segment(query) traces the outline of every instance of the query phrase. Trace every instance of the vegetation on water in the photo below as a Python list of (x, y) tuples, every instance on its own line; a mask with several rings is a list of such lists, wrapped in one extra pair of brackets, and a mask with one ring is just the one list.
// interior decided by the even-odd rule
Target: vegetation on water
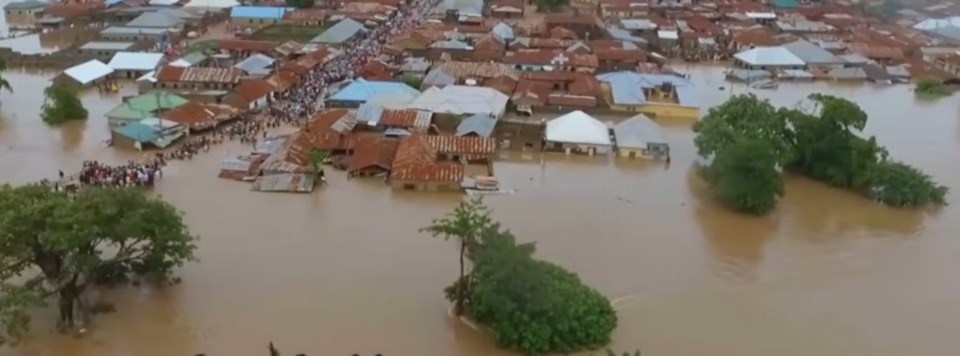
[[(491, 219), (489, 209), (478, 199), (462, 202), (453, 212), (424, 229), (438, 236), (457, 239), (461, 244), (461, 277), (445, 290), (448, 300), (455, 302), (458, 312), (492, 330), (498, 346), (519, 351), (529, 355), (540, 355), (548, 353), (569, 353), (587, 349), (596, 349), (609, 343), (611, 334), (617, 323), (617, 317), (608, 299), (595, 290), (583, 284), (577, 275), (551, 263), (533, 258), (535, 247), (532, 243), (518, 244), (514, 235)], [(468, 274), (464, 272), (464, 255), (474, 267)]]
[(710, 162), (701, 169), (704, 178), (721, 201), (737, 211), (759, 215), (771, 211), (783, 192), (782, 171), (792, 171), (836, 187), (853, 190), (882, 203), (898, 207), (920, 206), (930, 204), (943, 204), (948, 189), (915, 168), (888, 158), (888, 153), (873, 137), (865, 138), (860, 135), (868, 120), (866, 113), (854, 103), (842, 98), (814, 93), (807, 98), (816, 104), (816, 110), (809, 113), (798, 109), (776, 108), (766, 101), (749, 94), (735, 96), (723, 104), (710, 109), (704, 119), (694, 125), (695, 141), (699, 154)]
[[(0, 89), (6, 89), (7, 91), (13, 93), (12, 88), (10, 84), (6, 79), (2, 77), (2, 74), (0, 74)], [(4, 72), (7, 68), (6, 63), (3, 59), (0, 59), (0, 73)]]
[(916, 84), (915, 95), (922, 97), (927, 97), (931, 98), (948, 96), (952, 95), (953, 91), (939, 80), (934, 78), (921, 78)]
[(196, 238), (188, 232), (179, 212), (171, 205), (135, 189), (109, 189), (86, 187), (75, 194), (55, 191), (51, 185), (33, 184), (19, 187), (0, 186), (0, 301), (0, 344), (15, 343), (30, 326), (29, 308), (44, 306), (47, 300), (56, 300), (61, 330), (68, 330), (82, 326), (96, 306), (85, 305), (84, 292), (92, 285), (110, 286), (141, 281), (162, 284), (176, 281), (171, 274), (174, 268), (193, 258)]
[(184, 50), (183, 53), (204, 52), (215, 50), (219, 47), (219, 40), (212, 39), (214, 40), (208, 40), (198, 41), (188, 45)]
[(322, 171), (322, 167), (321, 166), (326, 158), (326, 153), (320, 150), (316, 149), (312, 149), (308, 155), (308, 159), (311, 171), (315, 178), (319, 177)]
[(82, 120), (88, 118), (88, 112), (84, 107), (80, 99), (77, 89), (69, 86), (52, 85), (44, 90), (45, 100), (42, 109), (41, 116), (44, 122), (51, 125), (58, 125), (73, 120)]

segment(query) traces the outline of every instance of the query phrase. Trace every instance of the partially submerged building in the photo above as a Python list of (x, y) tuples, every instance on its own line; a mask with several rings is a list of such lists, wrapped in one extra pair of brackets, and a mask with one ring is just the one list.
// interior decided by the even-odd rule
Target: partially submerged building
[(575, 153), (584, 153), (590, 155), (610, 153), (612, 145), (609, 126), (586, 113), (578, 110), (547, 121), (544, 138), (545, 144), (545, 149), (562, 151), (568, 154)]
[(114, 72), (113, 68), (95, 59), (69, 68), (60, 75), (53, 79), (54, 83), (58, 85), (71, 85), (83, 87), (95, 84), (105, 79)]
[(155, 91), (150, 93), (147, 93), (124, 99), (124, 102), (109, 111), (106, 116), (111, 127), (125, 125), (142, 121), (142, 120), (156, 117), (165, 111), (178, 107), (187, 103), (187, 100), (179, 96), (163, 91)]
[(740, 68), (765, 70), (780, 69), (805, 69), (806, 63), (785, 47), (778, 46), (776, 47), (758, 47), (743, 51), (734, 55), (735, 66)]
[(361, 23), (347, 17), (326, 30), (309, 41), (311, 43), (334, 45), (338, 46), (344, 44), (357, 37), (367, 30), (365, 26)]
[(613, 72), (599, 75), (597, 79), (601, 82), (607, 101), (610, 105), (611, 110), (623, 112), (642, 113), (654, 117), (668, 117), (692, 119), (699, 118), (699, 102), (695, 89), (690, 81), (682, 77), (671, 74), (659, 74), (628, 72)]
[(135, 79), (157, 69), (164, 61), (164, 55), (161, 53), (137, 52), (119, 52), (112, 58), (108, 64), (114, 71), (115, 76), (128, 79)]
[(614, 126), (614, 134), (616, 142), (616, 149), (619, 157), (628, 158), (638, 158), (667, 159), (670, 155), (670, 150), (669, 145), (663, 136), (661, 128), (652, 120), (641, 113)]

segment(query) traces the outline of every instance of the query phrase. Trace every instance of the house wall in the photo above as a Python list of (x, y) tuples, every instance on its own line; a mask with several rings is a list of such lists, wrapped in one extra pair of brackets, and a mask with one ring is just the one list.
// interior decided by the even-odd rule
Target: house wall
[(803, 65), (789, 66), (767, 65), (753, 65), (742, 61), (738, 59), (734, 58), (734, 62), (735, 66), (739, 68), (752, 69), (762, 70), (783, 69), (797, 69), (802, 70), (807, 67)]
[(275, 24), (280, 23), (283, 19), (274, 19), (252, 18), (243, 18), (235, 17), (230, 19), (230, 24), (238, 26), (261, 26)]
[(443, 192), (458, 191), (462, 190), (459, 182), (419, 182), (395, 180), (391, 180), (390, 184), (393, 189), (400, 190), (405, 190), (427, 192)]
[(144, 75), (150, 71), (134, 70), (118, 70), (113, 73), (111, 77), (119, 78), (136, 79)]
[(17, 9), (5, 10), (5, 18), (8, 25), (12, 28), (34, 28), (34, 23), (38, 18), (42, 16), (43, 8), (41, 7), (31, 9)]
[(143, 34), (102, 34), (100, 39), (107, 41), (117, 41), (121, 42), (138, 41), (143, 41), (147, 40), (152, 41), (158, 41), (163, 35)]
[(611, 146), (606, 146), (588, 145), (582, 144), (558, 142), (546, 141), (545, 150), (563, 152), (567, 154), (584, 154), (592, 156), (593, 155), (605, 155), (611, 151)]
[(232, 90), (239, 84), (227, 83), (200, 82), (158, 82), (153, 84), (153, 88), (185, 90)]

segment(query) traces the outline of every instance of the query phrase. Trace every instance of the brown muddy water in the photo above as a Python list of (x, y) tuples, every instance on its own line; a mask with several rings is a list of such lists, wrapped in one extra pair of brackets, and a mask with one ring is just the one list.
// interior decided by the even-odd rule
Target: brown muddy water
[[(711, 201), (690, 171), (695, 157), (689, 122), (666, 122), (666, 135), (673, 147), (673, 164), (548, 156), (542, 164), (538, 154), (496, 162), (495, 169), (504, 186), (519, 189), (516, 195), (487, 198), (497, 217), (524, 241), (537, 241), (540, 257), (562, 264), (615, 301), (620, 320), (612, 345), (620, 350), (641, 348), (645, 355), (763, 356), (956, 355), (960, 325), (960, 235), (960, 214), (955, 193), (948, 198), (955, 205), (929, 212), (893, 210), (805, 179), (789, 178), (784, 199), (771, 217), (750, 218), (732, 214)], [(393, 192), (382, 183), (329, 174), (330, 184), (311, 195), (251, 193), (247, 184), (216, 179), (219, 163), (225, 156), (245, 153), (244, 146), (220, 146), (192, 161), (174, 163), (156, 191), (183, 211), (191, 229), (201, 236), (198, 261), (179, 270), (183, 284), (163, 290), (125, 289), (104, 292), (102, 298), (116, 304), (118, 312), (99, 317), (85, 338), (62, 336), (52, 332), (53, 313), (39, 313), (27, 344), (0, 352), (2, 356), (206, 355), (263, 355), (270, 340), (287, 353), (318, 355), (499, 355), (490, 337), (448, 320), (441, 289), (456, 277), (456, 245), (419, 234), (416, 230), (457, 204), (460, 195)], [(960, 153), (959, 100), (955, 97), (932, 102), (917, 102), (907, 86), (806, 84), (782, 85), (777, 91), (756, 91), (779, 105), (794, 105), (809, 92), (820, 91), (847, 97), (861, 104), (872, 117), (867, 129), (898, 158), (915, 164), (952, 187), (960, 189)], [(137, 156), (105, 147), (106, 121), (101, 115), (120, 99), (87, 92), (84, 98), (92, 119), (60, 128), (47, 128), (37, 116), (46, 78), (26, 73), (6, 73), (16, 92), (4, 93), (0, 129), (0, 182), (22, 183), (77, 169), (85, 158), (117, 161)], [(730, 95), (719, 68), (690, 68), (705, 106), (720, 103)]]

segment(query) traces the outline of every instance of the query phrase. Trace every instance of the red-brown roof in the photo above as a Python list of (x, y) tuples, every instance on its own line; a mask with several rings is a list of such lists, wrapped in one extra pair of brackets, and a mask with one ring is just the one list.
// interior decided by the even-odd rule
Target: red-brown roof
[(503, 57), (502, 62), (510, 64), (523, 64), (552, 65), (563, 66), (568, 65), (576, 67), (587, 67), (596, 68), (598, 65), (597, 57), (592, 54), (568, 53), (568, 52), (549, 50), (525, 50), (509, 52)]
[(218, 46), (219, 50), (238, 51), (246, 51), (268, 53), (272, 51), (282, 43), (280, 42), (270, 41), (248, 40), (226, 39), (219, 41)]
[(752, 30), (747, 30), (738, 32), (733, 35), (733, 41), (741, 46), (773, 46), (778, 44), (772, 31), (764, 29), (756, 29)]
[(518, 81), (514, 78), (507, 76), (499, 76), (499, 77), (488, 79), (483, 82), (483, 86), (489, 87), (501, 92), (509, 96), (513, 93)]
[(591, 108), (596, 107), (597, 101), (595, 96), (590, 96), (574, 95), (557, 93), (553, 93), (548, 96), (547, 101), (549, 105), (566, 107), (571, 108), (575, 107), (578, 108)]
[(365, 136), (357, 138), (353, 154), (349, 160), (349, 166), (348, 171), (353, 172), (364, 169), (378, 167), (388, 171), (392, 168), (393, 162), (396, 156), (399, 144), (399, 140), (380, 136)]
[(284, 15), (284, 19), (293, 20), (302, 20), (317, 21), (325, 19), (327, 15), (326, 11), (322, 9), (298, 9), (291, 11), (286, 11)]
[(251, 102), (259, 99), (276, 90), (276, 88), (267, 81), (262, 79), (258, 79), (254, 80), (248, 80), (244, 81), (234, 89), (234, 92), (244, 99)]
[(203, 129), (211, 127), (222, 121), (227, 120), (238, 113), (234, 108), (224, 105), (205, 103), (190, 101), (185, 104), (169, 110), (160, 113), (160, 117), (167, 120), (179, 123), (192, 129)]
[(561, 26), (555, 26), (550, 31), (550, 38), (559, 39), (573, 40), (577, 40), (578, 36), (572, 31)]
[(589, 96), (596, 96), (600, 87), (600, 84), (598, 80), (595, 76), (582, 73), (578, 73), (574, 81), (569, 85), (568, 90), (569, 93), (574, 95)]
[(378, 60), (371, 60), (359, 70), (358, 75), (366, 80), (379, 81), (391, 81), (395, 79), (391, 72), (390, 68), (384, 63)]
[(462, 180), (464, 175), (463, 166), (457, 163), (442, 163), (436, 161), (436, 151), (432, 148), (425, 135), (416, 133), (402, 139), (399, 144), (393, 164), (390, 179), (398, 181), (433, 182), (458, 182)]
[(519, 101), (525, 104), (528, 103), (534, 105), (545, 105), (551, 89), (551, 87), (548, 83), (540, 81), (534, 81), (525, 79), (521, 79), (518, 83), (516, 89), (510, 99), (515, 102)]
[(479, 156), (490, 156), (496, 153), (497, 147), (496, 140), (492, 138), (443, 135), (428, 135), (424, 137), (437, 154), (449, 154)]
[(610, 60), (608, 61), (643, 62), (647, 61), (647, 57), (646, 52), (640, 49), (630, 49), (596, 48), (592, 51), (599, 61)]
[(156, 77), (159, 82), (209, 83), (235, 84), (239, 82), (240, 78), (244, 76), (243, 70), (235, 68), (192, 67), (182, 68), (184, 67), (164, 66), (156, 72)]
[(421, 111), (409, 109), (384, 109), (381, 114), (379, 123), (383, 126), (388, 127), (413, 128), (428, 128), (431, 122), (431, 115), (428, 115)]

